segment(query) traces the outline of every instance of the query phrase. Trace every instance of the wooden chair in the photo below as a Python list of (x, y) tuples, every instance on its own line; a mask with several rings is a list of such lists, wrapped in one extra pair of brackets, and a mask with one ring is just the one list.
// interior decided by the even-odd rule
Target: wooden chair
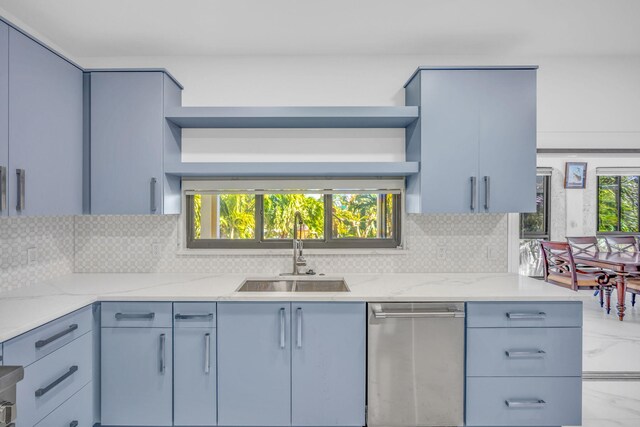
[[(577, 255), (584, 254), (591, 255), (599, 253), (600, 251), (597, 237), (593, 236), (586, 236), (582, 237), (565, 237), (571, 247), (573, 255)], [(594, 268), (585, 266), (577, 265), (577, 268), (583, 271), (590, 273), (601, 271), (601, 269)], [(601, 308), (604, 304), (604, 294), (598, 289), (594, 292), (594, 296), (600, 295), (600, 300)]]
[(638, 244), (634, 236), (606, 236), (605, 238), (607, 246), (609, 252), (626, 252), (635, 253), (639, 251)]
[(606, 295), (607, 299), (607, 313), (610, 313), (610, 299), (612, 287), (609, 283), (609, 275), (602, 270), (587, 272), (577, 269), (573, 256), (572, 248), (569, 243), (561, 242), (554, 242), (542, 241), (541, 247), (544, 264), (544, 278), (546, 282), (576, 291), (580, 289), (598, 289)]

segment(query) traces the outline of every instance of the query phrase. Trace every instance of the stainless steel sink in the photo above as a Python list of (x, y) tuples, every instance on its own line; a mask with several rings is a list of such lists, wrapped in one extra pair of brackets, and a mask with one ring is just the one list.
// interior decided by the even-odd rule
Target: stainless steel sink
[(237, 290), (237, 292), (351, 292), (343, 279), (246, 279)]

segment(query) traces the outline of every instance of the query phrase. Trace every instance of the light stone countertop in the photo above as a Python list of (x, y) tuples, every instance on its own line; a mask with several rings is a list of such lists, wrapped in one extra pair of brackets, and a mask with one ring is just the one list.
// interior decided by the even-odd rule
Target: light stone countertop
[(545, 282), (514, 274), (502, 273), (476, 273), (390, 274), (339, 274), (313, 277), (324, 278), (343, 277), (352, 292), (330, 293), (278, 293), (274, 292), (244, 293), (235, 292), (245, 279), (258, 277), (233, 274), (142, 274), (72, 274), (16, 290), (0, 293), (0, 343), (78, 309), (98, 301), (363, 301), (371, 302), (382, 301), (430, 302), (435, 301), (582, 301), (586, 299), (585, 294), (563, 289)]

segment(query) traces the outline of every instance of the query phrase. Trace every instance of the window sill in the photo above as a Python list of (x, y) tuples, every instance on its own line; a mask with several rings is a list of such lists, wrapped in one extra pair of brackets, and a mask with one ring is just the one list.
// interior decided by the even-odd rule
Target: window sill
[[(176, 251), (176, 256), (271, 256), (292, 257), (292, 249), (183, 249)], [(373, 248), (369, 249), (359, 248), (346, 249), (334, 248), (328, 248), (326, 249), (305, 249), (304, 253), (311, 256), (338, 255), (406, 255), (409, 251), (404, 248)]]

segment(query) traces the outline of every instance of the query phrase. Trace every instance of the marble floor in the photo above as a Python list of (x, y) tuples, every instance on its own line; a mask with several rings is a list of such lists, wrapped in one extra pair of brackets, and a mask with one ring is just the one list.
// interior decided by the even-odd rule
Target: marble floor
[[(599, 306), (598, 297), (594, 297), (592, 302), (584, 302), (584, 326), (583, 371), (588, 372), (596, 371), (605, 372), (628, 371), (640, 373), (640, 299), (635, 307), (631, 307), (629, 294), (626, 300), (628, 307), (624, 321), (620, 322), (615, 314), (616, 297), (612, 295), (612, 311), (609, 315)], [(640, 427), (640, 379), (633, 381), (594, 381), (584, 380), (583, 385), (583, 427)]]

